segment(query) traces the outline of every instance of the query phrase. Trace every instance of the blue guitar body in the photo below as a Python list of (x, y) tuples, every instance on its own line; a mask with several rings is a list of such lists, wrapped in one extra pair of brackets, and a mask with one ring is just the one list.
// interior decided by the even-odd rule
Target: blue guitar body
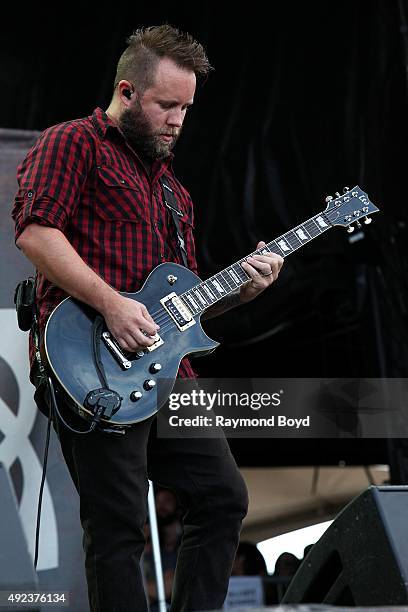
[[(155, 414), (168, 398), (174, 385), (181, 359), (190, 354), (206, 354), (213, 351), (219, 344), (208, 337), (202, 329), (199, 315), (193, 317), (187, 329), (181, 330), (159, 301), (173, 292), (179, 295), (201, 283), (201, 279), (185, 267), (174, 263), (162, 263), (152, 271), (139, 291), (134, 293), (121, 293), (126, 297), (143, 303), (160, 327), (160, 343), (155, 349), (140, 356), (125, 355), (130, 365), (125, 368), (103, 340), (99, 342), (100, 354), (109, 388), (119, 393), (122, 399), (119, 410), (108, 420), (109, 426), (129, 426)], [(92, 346), (92, 328), (97, 312), (84, 304), (72, 298), (67, 298), (55, 308), (48, 321), (44, 339), (46, 357), (53, 376), (71, 400), (70, 404), (84, 417), (91, 419), (94, 413), (85, 405), (85, 399), (90, 391), (100, 388), (101, 384), (95, 364)], [(151, 381), (152, 388), (146, 388), (147, 381)], [(158, 363), (161, 368), (155, 373)]]

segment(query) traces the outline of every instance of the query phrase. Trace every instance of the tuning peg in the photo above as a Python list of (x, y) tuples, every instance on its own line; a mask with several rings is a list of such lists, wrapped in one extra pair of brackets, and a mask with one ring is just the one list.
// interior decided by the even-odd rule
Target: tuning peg
[(343, 189), (343, 193), (346, 193), (350, 190), (349, 187), (344, 187)]
[(355, 229), (353, 225), (350, 225), (347, 229), (347, 233), (351, 234), (352, 233), (353, 233)]
[(370, 217), (371, 218), (367, 217), (364, 217), (364, 221), (363, 219), (364, 224), (368, 225), (369, 224), (372, 222), (372, 218)]
[(335, 196), (338, 197), (340, 197), (340, 193), (339, 192), (335, 192)]
[(333, 200), (333, 196), (329, 196), (331, 195), (327, 196), (325, 199), (325, 202), (328, 203), (332, 201)]

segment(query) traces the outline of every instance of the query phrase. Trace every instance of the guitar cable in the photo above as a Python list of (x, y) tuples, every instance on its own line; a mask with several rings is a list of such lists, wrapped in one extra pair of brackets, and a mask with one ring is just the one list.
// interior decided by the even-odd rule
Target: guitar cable
[[(47, 381), (49, 393), (49, 407), (48, 420), (45, 445), (44, 450), (42, 476), (40, 485), (37, 509), (34, 561), (34, 568), (37, 569), (39, 550), (39, 541), (43, 493), (45, 482), (47, 466), (51, 427), (54, 413), (55, 419), (59, 418), (63, 425), (73, 433), (82, 435), (91, 433), (96, 427), (104, 413), (103, 409), (95, 412), (90, 427), (86, 430), (77, 430), (71, 427), (65, 420), (58, 409), (53, 382), (51, 378), (46, 374), (46, 370), (43, 364), (40, 349), (38, 318), (37, 305), (35, 299), (37, 278), (37, 274), (30, 285), (26, 280), (25, 284), (19, 284), (16, 289), (14, 301), (15, 301), (19, 327), (24, 331), (31, 330), (33, 337), (35, 348), (35, 359), (42, 379)], [(24, 299), (20, 298), (23, 304), (17, 303), (18, 290), (21, 285), (24, 287), (27, 285), (32, 286), (32, 290), (29, 296)], [(30, 313), (30, 326), (25, 320), (21, 323), (22, 315), (20, 314), (21, 306), (24, 306), (23, 315), (27, 318), (27, 309)]]
[[(49, 393), (49, 411), (46, 438), (43, 461), (43, 468), (38, 500), (35, 543), (34, 566), (36, 570), (38, 561), (42, 500), (46, 474), (50, 436), (51, 424), (54, 416), (55, 420), (59, 419), (63, 425), (72, 433), (80, 435), (85, 435), (94, 431), (107, 410), (109, 410), (108, 406), (102, 406), (98, 405), (94, 413), (90, 427), (85, 430), (78, 430), (70, 426), (63, 417), (59, 410), (53, 382), (50, 376), (46, 376)], [(103, 321), (102, 317), (96, 317), (93, 326), (92, 334), (93, 338), (93, 349), (94, 363), (100, 380), (106, 390), (109, 390), (105, 372), (100, 356), (99, 344)], [(39, 367), (41, 373), (45, 376), (46, 371), (43, 365), (39, 348), (37, 318), (34, 312), (33, 321), (33, 326), (34, 340), (36, 348), (36, 357)]]
[(35, 541), (34, 566), (36, 571), (37, 567), (39, 550), (39, 541), (41, 518), (41, 513), (43, 493), (45, 482), (47, 465), (52, 417), (53, 413), (58, 418), (59, 418), (63, 425), (73, 433), (78, 434), (89, 434), (95, 429), (102, 415), (96, 414), (90, 426), (87, 430), (76, 430), (69, 425), (62, 416), (58, 408), (52, 379), (49, 376), (47, 380), (48, 384), (50, 398), (49, 405), (49, 412), (43, 461), (42, 477), (40, 486), (37, 510), (36, 530)]
[(96, 427), (102, 415), (96, 413), (93, 418), (90, 427), (86, 430), (79, 430), (75, 429), (68, 424), (63, 417), (58, 408), (58, 405), (56, 399), (54, 387), (52, 380), (49, 376), (48, 379), (48, 383), (50, 394), (51, 403), (50, 401), (50, 407), (54, 412), (55, 416), (57, 416), (66, 428), (73, 433), (78, 434), (88, 434), (92, 432)]
[(52, 420), (51, 413), (51, 404), (49, 410), (49, 415), (47, 429), (46, 438), (43, 461), (43, 468), (38, 501), (37, 512), (36, 531), (35, 544), (34, 567), (36, 571), (37, 568), (38, 557), (39, 547), (39, 535), (40, 529), (41, 511), (43, 492), (45, 482), (48, 454), (50, 436), (51, 424)]

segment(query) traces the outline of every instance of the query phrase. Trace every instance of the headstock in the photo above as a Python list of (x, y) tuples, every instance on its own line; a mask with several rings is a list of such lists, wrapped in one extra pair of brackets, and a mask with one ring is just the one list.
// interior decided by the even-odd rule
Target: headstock
[(347, 232), (352, 233), (356, 228), (351, 224), (356, 223), (357, 228), (361, 227), (360, 219), (363, 219), (364, 224), (370, 224), (372, 219), (368, 216), (380, 210), (370, 201), (367, 194), (361, 190), (357, 185), (351, 189), (345, 187), (342, 195), (337, 191), (334, 197), (329, 195), (326, 199), (327, 205), (325, 212), (326, 217), (332, 225), (337, 225), (347, 227)]

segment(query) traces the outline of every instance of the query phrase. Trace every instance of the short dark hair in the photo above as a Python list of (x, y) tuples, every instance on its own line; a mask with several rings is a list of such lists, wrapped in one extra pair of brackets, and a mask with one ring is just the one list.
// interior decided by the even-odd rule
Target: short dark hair
[(194, 39), (190, 34), (183, 32), (168, 24), (153, 26), (137, 29), (127, 40), (128, 46), (121, 56), (118, 62), (114, 84), (115, 88), (120, 80), (128, 80), (135, 83), (138, 89), (142, 92), (153, 84), (157, 64), (161, 58), (167, 57), (173, 60), (179, 67), (193, 71), (198, 79), (204, 79), (212, 69), (203, 46)]

